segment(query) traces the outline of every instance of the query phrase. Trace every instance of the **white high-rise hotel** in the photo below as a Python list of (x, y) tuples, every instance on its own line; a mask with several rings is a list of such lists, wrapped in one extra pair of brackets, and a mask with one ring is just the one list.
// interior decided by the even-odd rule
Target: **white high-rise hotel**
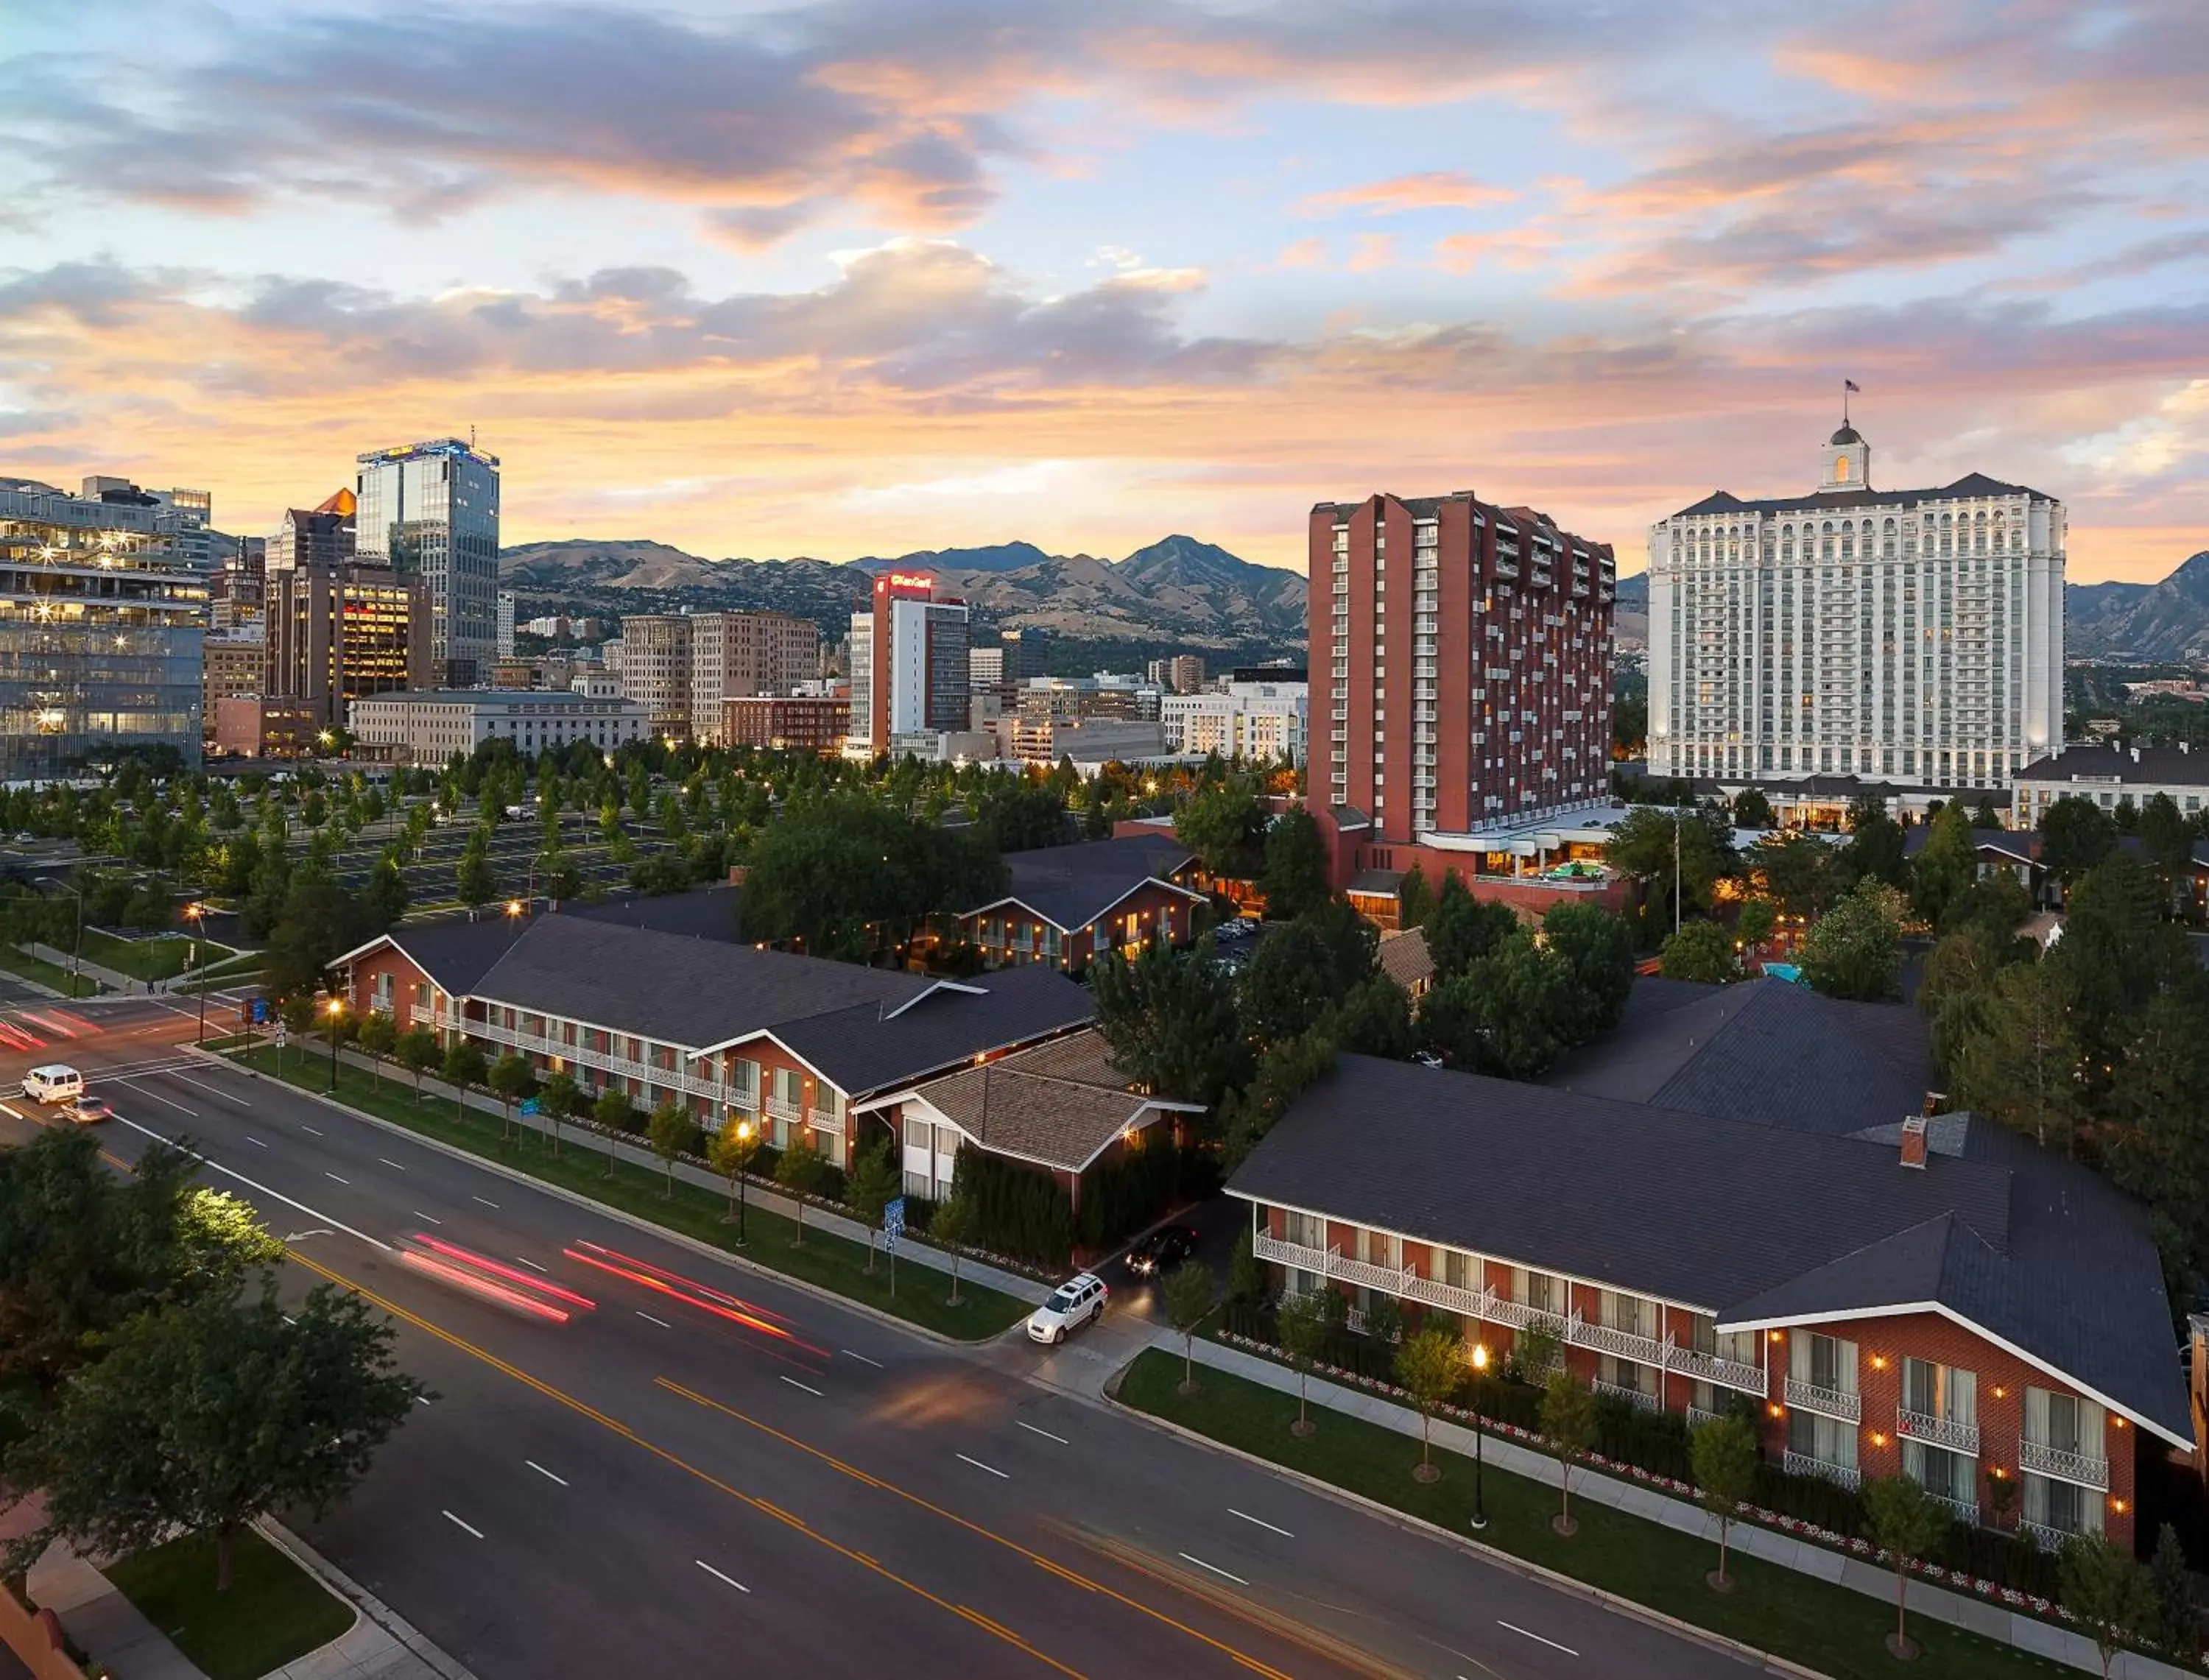
[(1651, 527), (1649, 774), (1749, 781), (1847, 774), (1905, 785), (1993, 789), (2061, 744), (2065, 520), (2063, 504), (2045, 494), (1973, 473), (1942, 488), (1887, 492), (1869, 486), (1869, 444), (1846, 422), (1824, 449), (1822, 483), (1815, 495), (1748, 502), (1721, 491)]

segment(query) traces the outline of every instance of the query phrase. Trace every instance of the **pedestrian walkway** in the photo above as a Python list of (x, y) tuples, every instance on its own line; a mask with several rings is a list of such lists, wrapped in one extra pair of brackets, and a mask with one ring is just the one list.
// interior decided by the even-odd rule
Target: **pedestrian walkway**
[[(2001, 1606), (1913, 1578), (1907, 1591), (1911, 1614), (1958, 1625), (2007, 1647), (2099, 1675), (2100, 1656), (2092, 1639)], [(1754, 1523), (1737, 1521), (1728, 1533), (1731, 1550), (1892, 1603), (1896, 1585), (1893, 1570), (1869, 1559), (1850, 1557)], [(1612, 1507), (1718, 1544), (1717, 1519), (1699, 1505), (1622, 1478), (1583, 1469), (1574, 1478), (1574, 1500)], [(1315, 1376), (1308, 1379), (1310, 1404), (1351, 1416), (1417, 1440), (1422, 1429), (1417, 1412), (1381, 1396)], [(1297, 1374), (1273, 1361), (1201, 1336), (1193, 1347), (1196, 1361), (1292, 1396), (1299, 1391)], [(1486, 1460), (1506, 1472), (1555, 1487), (1562, 1475), (1556, 1457), (1490, 1432), (1480, 1445)], [(2112, 1680), (2180, 1680), (2188, 1671), (2146, 1657), (2125, 1653), (2111, 1670)], [(1473, 1430), (1438, 1418), (1430, 1425), (1434, 1445), (1470, 1458), (1476, 1448)], [(1181, 1338), (1162, 1330), (1153, 1336), (1152, 1344), (1180, 1357)]]
[[(1039, 1304), (1054, 1286), (976, 1259), (963, 1257), (957, 1262), (960, 1283), (983, 1286), (1017, 1299)], [(617, 1159), (659, 1173), (668, 1170), (647, 1145), (624, 1138), (617, 1139), (570, 1123), (561, 1129), (562, 1142), (602, 1154), (611, 1149)], [(855, 1218), (810, 1203), (803, 1214), (808, 1231), (823, 1231), (861, 1245), (868, 1241), (868, 1229)], [(765, 1181), (748, 1177), (745, 1194), (750, 1204), (787, 1219), (798, 1217), (798, 1203)], [(909, 1238), (897, 1250), (899, 1263), (919, 1265), (949, 1276), (954, 1263), (951, 1255), (921, 1241)], [(673, 1170), (677, 1180), (725, 1195), (728, 1180), (693, 1162), (677, 1160)], [(412, 1077), (388, 1064), (378, 1064), (355, 1050), (341, 1050), (341, 1060), (363, 1070), (374, 1072), (401, 1089), (412, 1088)], [(454, 1088), (433, 1076), (425, 1076), (420, 1084), (423, 1099), (450, 1105), (455, 1100)], [(460, 1097), (469, 1108), (494, 1117), (503, 1115), (497, 1099), (471, 1091)], [(516, 1112), (510, 1117), (513, 1123), (549, 1138), (551, 1126), (542, 1117)], [(390, 1126), (394, 1123), (339, 1101), (336, 1105), (374, 1124)], [(410, 1132), (420, 1141), (449, 1151), (454, 1147)]]
[(150, 994), (153, 988), (146, 982), (119, 971), (84, 959), (80, 955), (38, 942), (23, 942), (18, 948), (69, 973), (72, 970), (116, 991), (127, 994)]

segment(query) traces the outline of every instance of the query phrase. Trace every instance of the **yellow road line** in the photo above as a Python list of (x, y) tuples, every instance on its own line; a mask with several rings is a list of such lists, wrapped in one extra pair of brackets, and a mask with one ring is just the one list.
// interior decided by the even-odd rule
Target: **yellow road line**
[[(1270, 1680), (1291, 1680), (1291, 1677), (1187, 1623), (1096, 1580), (1080, 1575), (1026, 1546), (899, 1485), (859, 1470), (828, 1452), (768, 1424), (663, 1376), (657, 1379), (658, 1385), (699, 1406), (722, 1413), (828, 1465), (854, 1478), (881, 1488), (970, 1532), (1009, 1549), (1052, 1575), (1101, 1593), (1120, 1604), (1192, 1638)], [(1319, 1654), (1327, 1654), (1278, 1629), (1268, 1629)], [(1252, 1617), (1237, 1612), (1237, 1619), (1257, 1625)]]
[(1038, 1662), (1074, 1680), (1086, 1680), (1080, 1671), (1050, 1657), (1019, 1635), (960, 1605), (810, 1527), (804, 1520), (761, 1498), (743, 1491), (636, 1433), (631, 1427), (468, 1340), (292, 1249), (288, 1256), (310, 1271), (358, 1295), (399, 1319), (418, 1328), (607, 1430), (664, 1462), (801, 1534), (970, 1624), (978, 1626)]

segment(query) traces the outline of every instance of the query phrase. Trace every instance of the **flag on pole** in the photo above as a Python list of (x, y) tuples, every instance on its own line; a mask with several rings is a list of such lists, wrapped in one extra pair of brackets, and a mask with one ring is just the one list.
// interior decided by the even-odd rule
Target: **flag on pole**
[(1845, 379), (1845, 388), (1847, 392), (1861, 394), (1861, 388), (1852, 380)]

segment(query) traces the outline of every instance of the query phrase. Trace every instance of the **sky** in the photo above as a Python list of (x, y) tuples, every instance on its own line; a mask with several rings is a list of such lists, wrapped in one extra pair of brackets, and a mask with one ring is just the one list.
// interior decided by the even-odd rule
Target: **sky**
[(1848, 378), (1878, 486), (1938, 485), (1976, 469), (2068, 502), (2071, 580), (2158, 579), (2209, 539), (2209, 5), (2188, 0), (835, 0), (834, 3), (362, 4), (359, 0), (0, 0), (0, 472), (69, 485), (89, 471), (213, 491), (218, 526), (254, 533), (350, 480), (361, 450), (471, 431), (503, 461), (505, 540), (652, 537), (707, 556), (853, 557), (1013, 539), (1116, 557), (1172, 531), (1300, 570), (1314, 502), (1461, 490), (1541, 509), (1640, 567), (1648, 523), (1718, 487), (1763, 497), (1810, 490)]

